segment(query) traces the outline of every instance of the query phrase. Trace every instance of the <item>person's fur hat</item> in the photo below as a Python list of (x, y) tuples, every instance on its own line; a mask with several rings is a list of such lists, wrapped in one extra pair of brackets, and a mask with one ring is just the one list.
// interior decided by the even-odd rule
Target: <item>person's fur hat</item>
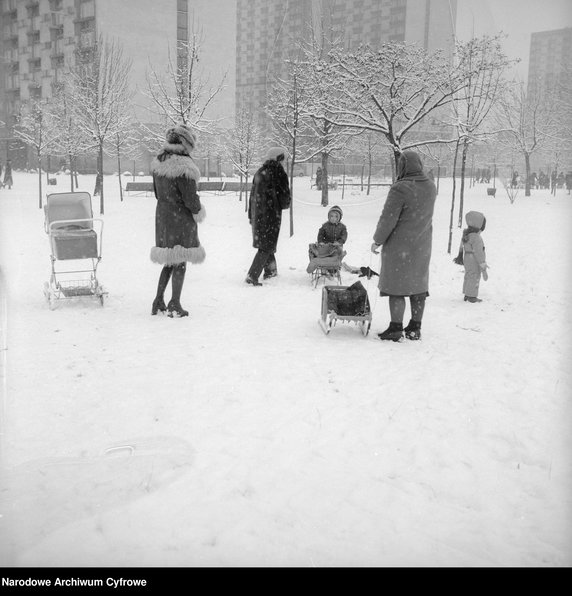
[(170, 144), (183, 144), (189, 153), (196, 147), (196, 137), (188, 125), (180, 123), (166, 131), (166, 141)]
[(268, 150), (266, 154), (265, 161), (272, 160), (280, 162), (285, 161), (288, 157), (288, 151), (283, 147), (273, 147)]
[(340, 222), (343, 216), (343, 212), (342, 209), (338, 206), (333, 206), (328, 212), (328, 218), (330, 214), (330, 213), (335, 212), (339, 214), (339, 220)]

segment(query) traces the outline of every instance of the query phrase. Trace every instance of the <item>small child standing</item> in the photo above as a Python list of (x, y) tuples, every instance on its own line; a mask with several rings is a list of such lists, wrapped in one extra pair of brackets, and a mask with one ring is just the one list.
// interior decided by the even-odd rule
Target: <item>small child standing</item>
[[(484, 230), (486, 225), (486, 218), (482, 213), (475, 211), (466, 212), (465, 218), (468, 227), (463, 230), (461, 245), (463, 254), (462, 263), (465, 269), (463, 287), (464, 301), (474, 303), (483, 301), (478, 296), (481, 275), (485, 281), (488, 279), (485, 249), (481, 234)], [(460, 263), (460, 259), (455, 261)]]

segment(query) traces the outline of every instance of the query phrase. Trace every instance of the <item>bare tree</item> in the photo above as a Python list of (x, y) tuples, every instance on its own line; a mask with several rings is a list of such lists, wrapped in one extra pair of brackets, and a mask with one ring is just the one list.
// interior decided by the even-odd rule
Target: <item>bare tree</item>
[(119, 120), (118, 113), (126, 104), (128, 100), (131, 60), (124, 57), (122, 48), (116, 40), (107, 41), (100, 36), (93, 46), (78, 56), (75, 67), (70, 72), (69, 81), (72, 92), (74, 119), (89, 141), (88, 150), (95, 150), (97, 155), (97, 171), (94, 195), (100, 194), (100, 214), (104, 213), (103, 164), (104, 145), (117, 133)]
[(505, 95), (498, 103), (498, 108), (495, 112), (498, 134), (498, 142), (511, 152), (515, 151), (524, 157), (525, 167), (525, 196), (530, 196), (530, 159), (533, 154), (543, 149), (558, 148), (560, 136), (560, 123), (556, 106), (556, 96), (550, 91), (538, 91), (528, 94), (523, 83), (516, 80), (506, 91)]
[[(263, 139), (262, 134), (252, 109), (248, 106), (242, 106), (238, 111), (235, 118), (235, 126), (229, 133), (226, 151), (228, 157), (235, 169), (239, 172), (241, 184), (239, 195), (239, 199), (241, 202), (243, 193), (242, 189), (243, 185), (242, 182), (248, 183), (248, 178), (261, 148)], [(245, 201), (245, 212), (247, 209), (247, 205), (248, 201), (246, 196)]]
[(50, 106), (47, 101), (36, 101), (32, 100), (24, 106), (18, 123), (14, 129), (14, 136), (22, 140), (27, 145), (35, 150), (38, 163), (38, 178), (39, 208), (42, 209), (42, 158), (45, 152), (48, 148), (53, 147), (57, 139), (58, 129), (50, 110)]
[(178, 42), (177, 56), (174, 60), (169, 49), (165, 76), (163, 67), (160, 72), (150, 63), (147, 75), (147, 88), (143, 92), (151, 101), (152, 107), (150, 111), (154, 116), (158, 114), (160, 122), (154, 122), (154, 126), (145, 126), (150, 140), (163, 141), (164, 129), (182, 122), (201, 132), (213, 132), (220, 119), (207, 118), (207, 110), (224, 86), (226, 75), (212, 88), (199, 68), (202, 36), (194, 32), (188, 42)]
[(328, 75), (333, 70), (333, 60), (331, 56), (343, 55), (342, 38), (322, 27), (319, 37), (313, 30), (310, 41), (300, 43), (303, 54), (300, 81), (308, 98), (300, 107), (300, 116), (303, 123), (304, 136), (307, 141), (307, 160), (320, 154), (322, 171), (321, 202), (322, 206), (328, 206), (329, 176), (328, 170), (330, 158), (342, 152), (352, 137), (359, 135), (363, 131), (339, 123), (339, 109), (341, 89)]
[[(458, 91), (452, 104), (453, 122), (459, 141), (456, 145), (455, 158), (455, 166), (457, 159), (457, 150), (461, 147), (461, 167), (458, 222), (459, 229), (463, 224), (464, 191), (466, 164), (469, 147), (480, 138), (489, 133), (483, 129), (483, 125), (492, 109), (506, 87), (503, 77), (507, 67), (517, 61), (508, 59), (502, 50), (501, 41), (503, 34), (492, 37), (473, 38), (466, 42), (457, 41), (455, 51), (455, 60), (457, 65), (453, 72), (455, 77), (461, 76), (466, 82)], [(454, 183), (452, 201), (454, 203), (455, 184)], [(454, 179), (456, 174), (454, 167), (453, 172)]]
[[(290, 170), (289, 174), (291, 193), (294, 198), (294, 184), (293, 186), (295, 164), (301, 161), (306, 161), (308, 153), (307, 146), (303, 139), (302, 134), (304, 126), (302, 116), (305, 104), (308, 100), (308, 95), (303, 84), (303, 68), (299, 60), (287, 60), (288, 78), (276, 78), (270, 91), (266, 110), (272, 121), (277, 142), (288, 147), (290, 151)], [(290, 220), (290, 237), (294, 234), (293, 212), (294, 208), (294, 201), (291, 201), (289, 212)]]
[[(337, 45), (331, 48), (326, 58), (316, 63), (314, 68), (324, 90), (322, 111), (315, 110), (313, 116), (324, 118), (339, 127), (377, 132), (382, 134), (393, 151), (395, 164), (403, 150), (417, 146), (447, 142), (451, 143), (456, 141), (452, 137), (416, 138), (411, 133), (429, 116), (451, 103), (466, 83), (464, 74), (452, 67), (443, 52), (429, 53), (416, 45), (388, 42), (375, 49), (362, 45), (353, 52)], [(405, 141), (408, 136), (412, 137), (411, 141)]]

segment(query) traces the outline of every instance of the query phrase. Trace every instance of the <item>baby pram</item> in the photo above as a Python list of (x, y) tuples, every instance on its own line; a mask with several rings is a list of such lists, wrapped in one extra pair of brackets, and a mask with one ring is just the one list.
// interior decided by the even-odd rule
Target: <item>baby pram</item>
[(309, 245), (309, 255), (310, 261), (307, 268), (307, 272), (311, 274), (311, 281), (316, 288), (321, 278), (325, 281), (328, 279), (334, 280), (341, 285), (341, 272), (342, 260), (346, 254), (342, 246), (330, 243), (313, 243)]
[(322, 290), (322, 302), (321, 317), (318, 322), (327, 336), (337, 321), (348, 322), (353, 322), (359, 326), (364, 336), (368, 334), (371, 326), (372, 314), (368, 295), (367, 291), (361, 282), (359, 280), (350, 286), (339, 286), (325, 285)]
[(48, 194), (44, 208), (45, 214), (45, 230), (48, 235), (51, 253), (51, 272), (50, 281), (44, 284), (44, 294), (50, 309), (54, 309), (58, 299), (86, 296), (94, 296), (104, 305), (104, 298), (107, 294), (97, 279), (97, 269), (101, 256), (103, 221), (93, 217), (91, 197), (87, 191)]

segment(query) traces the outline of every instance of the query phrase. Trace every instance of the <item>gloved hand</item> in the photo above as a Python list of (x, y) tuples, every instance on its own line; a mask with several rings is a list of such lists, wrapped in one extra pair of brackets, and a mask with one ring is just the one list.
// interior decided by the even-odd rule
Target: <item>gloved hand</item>
[(481, 263), (480, 265), (482, 277), (486, 281), (488, 280), (488, 276), (487, 269), (489, 268), (487, 264), (485, 263)]
[(371, 248), (371, 252), (375, 254), (379, 254), (379, 251), (376, 249), (379, 249), (380, 245), (376, 244), (377, 243), (372, 243)]

